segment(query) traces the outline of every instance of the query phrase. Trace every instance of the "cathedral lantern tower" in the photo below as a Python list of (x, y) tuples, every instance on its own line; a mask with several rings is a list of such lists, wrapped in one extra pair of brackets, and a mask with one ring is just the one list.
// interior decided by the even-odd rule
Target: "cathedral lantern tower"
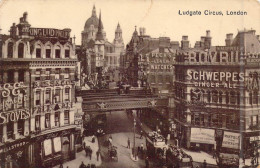
[(115, 38), (113, 42), (113, 43), (115, 46), (115, 51), (116, 53), (120, 53), (124, 51), (124, 44), (122, 36), (122, 30), (119, 23), (118, 23), (117, 27), (115, 31)]

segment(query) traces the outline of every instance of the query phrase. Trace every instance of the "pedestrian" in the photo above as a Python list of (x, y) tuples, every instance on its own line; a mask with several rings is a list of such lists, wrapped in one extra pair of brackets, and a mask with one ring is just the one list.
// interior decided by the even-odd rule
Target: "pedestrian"
[(82, 160), (81, 166), (80, 164), (79, 168), (86, 168), (86, 166)]
[(91, 168), (90, 164), (88, 164), (86, 168)]
[(167, 137), (166, 136), (165, 141), (166, 146), (168, 141)]
[(128, 138), (127, 144), (129, 145), (126, 147), (130, 149), (130, 139)]
[(203, 163), (203, 168), (207, 168), (207, 163), (205, 159)]
[(141, 129), (140, 134), (140, 139), (144, 138), (143, 137), (143, 131)]
[(59, 168), (63, 168), (63, 164), (61, 162)]
[(83, 145), (83, 149), (87, 148), (86, 147), (86, 144), (84, 140)]
[(98, 149), (96, 153), (97, 159), (98, 162), (99, 160), (100, 151)]
[(216, 158), (216, 152), (217, 151), (213, 150), (213, 159)]
[(89, 152), (88, 148), (85, 147), (85, 152), (87, 157), (88, 155), (88, 150)]
[(92, 139), (92, 143), (95, 143), (95, 136), (93, 134)]
[(69, 166), (66, 167), (69, 168)]
[(143, 154), (144, 148), (143, 142), (142, 144), (141, 142), (141, 147), (140, 148), (141, 154)]
[(245, 165), (245, 153), (243, 156), (243, 162)]
[(149, 162), (148, 157), (146, 157), (145, 162), (146, 168), (149, 168)]
[(89, 156), (91, 161), (92, 153), (92, 149), (89, 150)]

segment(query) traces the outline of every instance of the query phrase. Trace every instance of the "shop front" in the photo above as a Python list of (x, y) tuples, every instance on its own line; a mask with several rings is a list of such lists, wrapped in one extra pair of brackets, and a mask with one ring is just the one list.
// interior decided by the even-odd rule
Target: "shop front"
[(6, 144), (0, 147), (0, 167), (3, 168), (29, 168), (30, 166), (30, 160), (31, 160), (29, 147), (30, 143), (29, 138), (25, 138), (23, 139), (17, 140), (13, 142), (6, 143)]
[(260, 132), (258, 131), (254, 131), (256, 132), (250, 132), (244, 133), (244, 138), (243, 143), (244, 141), (243, 150), (244, 148), (246, 158), (248, 158), (253, 157), (256, 152), (260, 153)]
[(71, 129), (64, 130), (42, 135), (35, 137), (34, 141), (35, 167), (43, 168), (47, 167), (51, 167), (57, 165), (66, 161), (75, 159), (75, 139), (74, 141), (75, 133), (75, 128), (71, 128)]

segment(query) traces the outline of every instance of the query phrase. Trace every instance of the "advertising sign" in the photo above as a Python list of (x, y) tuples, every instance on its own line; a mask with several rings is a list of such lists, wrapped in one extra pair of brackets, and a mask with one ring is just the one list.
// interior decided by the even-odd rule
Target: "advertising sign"
[(212, 129), (195, 128), (191, 128), (191, 142), (197, 143), (214, 144), (215, 144), (215, 131)]
[(68, 29), (65, 29), (61, 30), (49, 28), (30, 28), (29, 30), (29, 34), (30, 36), (43, 37), (53, 37), (65, 39), (69, 39), (70, 35), (70, 31), (72, 30)]
[(228, 88), (236, 88), (238, 87), (237, 83), (240, 82), (244, 82), (245, 80), (245, 73), (241, 72), (237, 72), (217, 71), (213, 71), (197, 70), (189, 69), (187, 72), (187, 79), (191, 81), (196, 87), (202, 87), (221, 88), (219, 87)]
[(239, 146), (240, 134), (238, 133), (229, 132), (225, 131), (224, 134), (223, 138), (222, 147), (230, 148), (235, 149), (239, 149)]
[(52, 143), (51, 139), (46, 139), (48, 140), (45, 140), (43, 144), (44, 144), (45, 157), (46, 156), (47, 156), (51, 154), (52, 154)]

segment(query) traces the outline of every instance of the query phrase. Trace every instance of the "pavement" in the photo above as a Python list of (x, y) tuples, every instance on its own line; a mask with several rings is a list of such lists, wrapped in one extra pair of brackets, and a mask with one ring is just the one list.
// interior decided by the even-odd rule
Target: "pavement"
[[(91, 143), (92, 137), (86, 137), (85, 136), (84, 141), (86, 144), (86, 146), (90, 146), (92, 150), (93, 151), (91, 161), (89, 157), (86, 157), (86, 154), (84, 150), (80, 152), (76, 153), (76, 159), (66, 162), (63, 165), (64, 168), (78, 168), (82, 162), (83, 161), (85, 165), (91, 164), (95, 164), (96, 166), (100, 166), (102, 162), (100, 157), (98, 162), (97, 159), (96, 153), (99, 148), (97, 137), (95, 137), (95, 143)], [(59, 164), (58, 166), (53, 167), (55, 168), (59, 168)]]

